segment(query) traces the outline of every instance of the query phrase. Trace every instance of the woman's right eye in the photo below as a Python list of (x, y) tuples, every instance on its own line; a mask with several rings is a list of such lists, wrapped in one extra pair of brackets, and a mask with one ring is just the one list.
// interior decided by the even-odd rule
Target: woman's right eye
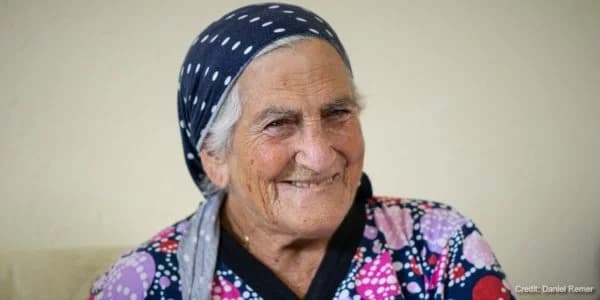
[(295, 127), (294, 125), (297, 123), (294, 119), (287, 119), (278, 119), (270, 122), (263, 128), (264, 132), (272, 136), (286, 136), (290, 134), (294, 131)]
[(267, 124), (265, 127), (266, 128), (280, 127), (286, 124), (286, 120), (276, 120)]

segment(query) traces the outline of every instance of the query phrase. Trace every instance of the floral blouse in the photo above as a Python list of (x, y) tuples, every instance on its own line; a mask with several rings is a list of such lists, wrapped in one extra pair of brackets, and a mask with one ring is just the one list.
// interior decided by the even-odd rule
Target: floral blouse
[[(449, 206), (436, 202), (402, 198), (374, 197), (369, 195), (363, 199), (357, 198), (352, 208), (332, 238), (325, 255), (304, 299), (516, 299), (488, 243), (473, 223)], [(188, 223), (187, 218), (163, 230), (138, 248), (122, 255), (114, 265), (92, 285), (90, 299), (181, 299), (180, 283), (176, 251)], [(251, 255), (226, 230), (221, 230), (218, 259), (211, 289), (212, 299), (297, 299), (290, 289), (277, 278), (270, 270)]]

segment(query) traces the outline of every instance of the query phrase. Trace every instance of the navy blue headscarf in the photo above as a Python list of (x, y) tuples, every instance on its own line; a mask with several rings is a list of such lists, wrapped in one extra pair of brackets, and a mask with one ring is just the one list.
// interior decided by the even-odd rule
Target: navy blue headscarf
[(298, 6), (278, 3), (267, 3), (242, 7), (229, 13), (214, 22), (198, 35), (192, 43), (181, 68), (179, 77), (178, 104), (179, 123), (186, 163), (193, 180), (208, 199), (207, 191), (202, 189), (202, 183), (206, 176), (199, 155), (199, 150), (206, 136), (207, 131), (233, 84), (256, 54), (263, 48), (282, 38), (297, 35), (313, 37), (325, 40), (337, 50), (350, 71), (350, 63), (341, 42), (329, 24), (314, 13)]

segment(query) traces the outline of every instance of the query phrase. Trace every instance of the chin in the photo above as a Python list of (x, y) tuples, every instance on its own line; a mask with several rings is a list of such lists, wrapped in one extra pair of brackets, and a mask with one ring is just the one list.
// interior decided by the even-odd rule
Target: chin
[[(339, 226), (348, 212), (352, 204), (352, 200), (339, 201), (333, 201), (330, 199), (340, 199), (340, 197), (335, 198), (313, 199), (309, 205), (291, 206), (287, 206), (284, 213), (280, 214), (282, 224), (286, 224), (288, 228), (304, 238), (327, 238), (331, 236)], [(307, 204), (303, 199), (296, 199), (293, 203)]]

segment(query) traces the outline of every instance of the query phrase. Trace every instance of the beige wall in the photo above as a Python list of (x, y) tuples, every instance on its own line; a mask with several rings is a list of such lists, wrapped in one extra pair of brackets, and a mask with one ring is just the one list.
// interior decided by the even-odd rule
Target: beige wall
[[(367, 1), (341, 2), (316, 0), (298, 2), (322, 14), (337, 29), (351, 57), (358, 85), (368, 103), (362, 120), (367, 143), (366, 171), (372, 176), (376, 194), (423, 198), (447, 202), (475, 220), (492, 245), (513, 284), (594, 284), (600, 289), (600, 117), (600, 1), (529, 1), (413, 2), (383, 1), (368, 5)], [(245, 1), (87, 1), (0, 1), (0, 133), (1, 141), (0, 184), (0, 248), (58, 248), (136, 244), (166, 225), (191, 213), (200, 198), (185, 169), (178, 136), (175, 101), (178, 67), (193, 37), (211, 21)]]

